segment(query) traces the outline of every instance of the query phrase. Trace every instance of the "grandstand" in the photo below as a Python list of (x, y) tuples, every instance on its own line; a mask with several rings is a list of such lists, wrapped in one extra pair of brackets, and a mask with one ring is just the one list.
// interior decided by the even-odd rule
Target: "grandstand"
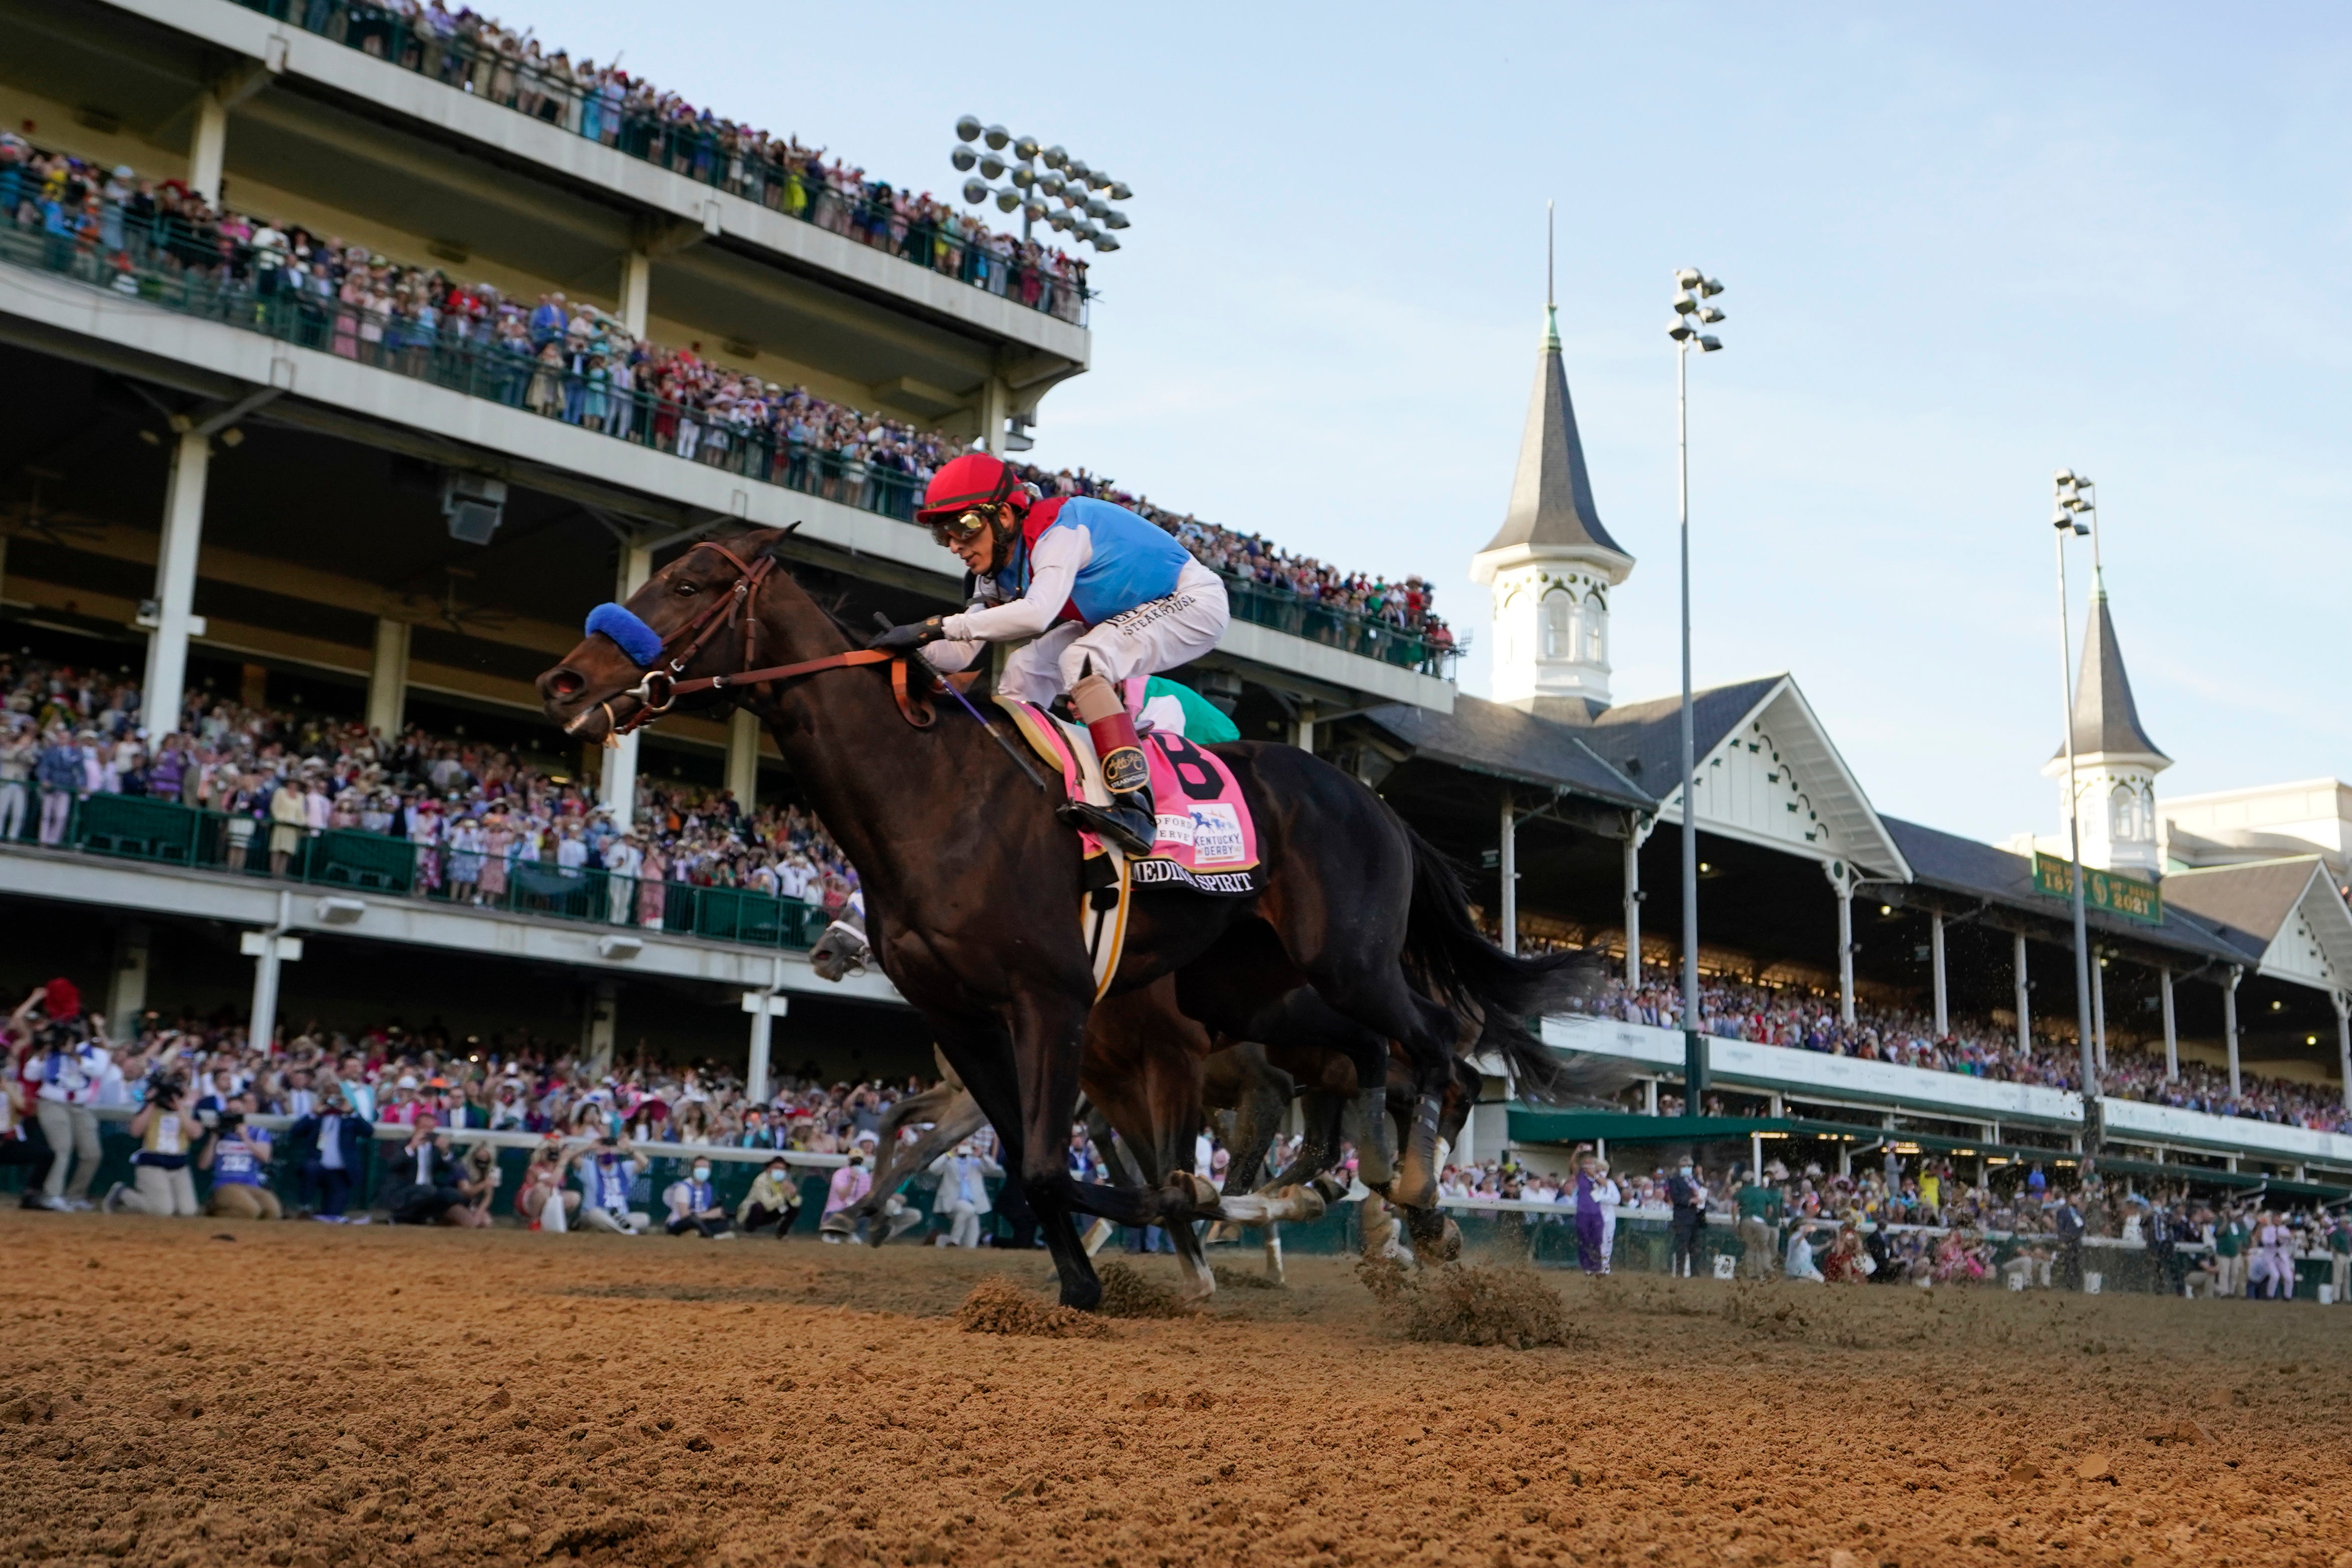
[[(540, 721), (530, 679), (575, 641), (578, 614), (716, 526), (794, 523), (797, 569), (857, 619), (930, 614), (958, 589), (909, 507), (934, 459), (974, 443), (1009, 453), (1055, 386), (1087, 371), (1097, 318), (1081, 268), (943, 226), (892, 228), (867, 184), (832, 184), (796, 151), (623, 99), (611, 120), (574, 78), (499, 77), (499, 57), (402, 31), (374, 8), (190, 0), (4, 0), (0, 67), (0, 367), (22, 392), (0, 441), (0, 648), (27, 717), (149, 734), (134, 795), (85, 779), (52, 836), (28, 817), (0, 847), (12, 994), (56, 972), (100, 976), (110, 1017), (157, 1007), (233, 1013), (266, 1040), (292, 1018), (464, 1015), (476, 1027), (576, 1034), (590, 1062), (633, 1048), (725, 1061), (762, 1086), (772, 1051), (855, 1073), (922, 1070), (925, 1033), (879, 977), (821, 982), (802, 956), (821, 922), (772, 873), (688, 845), (797, 800), (780, 757), (752, 726), (682, 715), (609, 752), (571, 750)], [(2091, 1130), (2072, 1082), (1982, 1070), (1990, 1056), (2071, 1063), (2074, 1011), (2067, 912), (2032, 856), (1882, 815), (1790, 674), (1698, 694), (1701, 964), (1716, 994), (1833, 1021), (1784, 1040), (1714, 1016), (1716, 1095), (1743, 1140), (1843, 1123), (1844, 1150), (1902, 1143), (1994, 1158), (2078, 1155), (2087, 1132), (2177, 1174), (2352, 1192), (2352, 1135), (2323, 1111), (2352, 1096), (2352, 920), (2343, 895), (2349, 793), (2330, 781), (2166, 804), (2103, 591), (2086, 637), (2077, 722), (2095, 864), (2116, 897), (2094, 912), (2094, 1015), (2111, 1083)], [(1494, 589), (1496, 701), (1458, 694), (1424, 591), (1366, 592), (1259, 541), (1148, 507), (1234, 582), (1234, 624), (1221, 652), (1185, 674), (1254, 737), (1306, 745), (1360, 778), (1465, 865), (1505, 942), (1555, 941), (1612, 955), (1630, 1001), (1612, 1016), (1550, 1020), (1553, 1040), (1634, 1062), (1651, 1110), (1681, 1092), (1678, 1021), (1641, 999), (1675, 962), (1676, 900), (1676, 703), (1612, 693), (1609, 615), (1635, 602), (1634, 559), (1601, 522), (1555, 329), (1545, 332), (1510, 505), (1474, 569)], [(699, 856), (650, 919), (646, 871), (548, 858), (488, 894), (450, 873), (465, 848), (366, 822), (306, 821), (278, 864), (247, 801), (152, 783), (164, 736), (225, 708), (267, 731), (247, 757), (273, 779), (315, 756), (334, 793), (426, 778), (439, 751), (539, 810), (650, 833), (670, 869)], [(1513, 1108), (1498, 1077), (1460, 1156), (1517, 1147), (1533, 1161), (1579, 1131)], [(826, 869), (820, 841), (782, 847)]]

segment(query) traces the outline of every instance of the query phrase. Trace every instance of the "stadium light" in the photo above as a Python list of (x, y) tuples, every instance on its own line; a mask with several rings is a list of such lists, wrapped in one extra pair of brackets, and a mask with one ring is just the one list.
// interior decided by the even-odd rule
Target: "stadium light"
[[(2096, 1121), (2099, 1089), (2093, 1029), (2084, 870), (2081, 853), (2079, 785), (2076, 769), (2074, 689), (2065, 545), (2071, 538), (2095, 536), (2095, 486), (2089, 477), (2063, 467), (2053, 476), (2054, 505), (2052, 521), (2056, 548), (2060, 620), (2061, 675), (2067, 783), (2067, 812), (2070, 837), (2073, 937), (2077, 1009), (2080, 1081), (2085, 1118), (2085, 1152), (2095, 1155), (2099, 1140)], [(2093, 521), (2082, 520), (2086, 512)]]
[(1697, 883), (1700, 872), (1693, 800), (1696, 768), (1692, 664), (1690, 542), (1687, 472), (1687, 361), (1692, 348), (1707, 354), (1721, 350), (1720, 340), (1699, 329), (1725, 319), (1723, 311), (1702, 302), (1722, 293), (1724, 285), (1687, 267), (1674, 273), (1673, 317), (1668, 334), (1676, 350), (1677, 371), (1678, 508), (1681, 554), (1682, 680), (1680, 723), (1684, 1036), (1685, 1051), (1685, 1116), (1702, 1116), (1708, 1073), (1708, 1042), (1701, 1025), (1698, 961)]
[[(965, 114), (954, 122), (958, 143), (950, 151), (950, 163), (961, 174), (977, 171), (977, 178), (965, 181), (960, 191), (966, 204), (978, 207), (992, 202), (1001, 213), (1023, 214), (1024, 242), (1034, 237), (1034, 228), (1041, 222), (1105, 253), (1119, 250), (1121, 242), (1109, 232), (1131, 227), (1129, 216), (1108, 203), (1132, 199), (1132, 188), (1056, 145), (1044, 145), (1034, 136), (1015, 136), (1000, 124), (983, 125), (976, 115)], [(999, 188), (990, 183), (1009, 177), (1009, 184)]]

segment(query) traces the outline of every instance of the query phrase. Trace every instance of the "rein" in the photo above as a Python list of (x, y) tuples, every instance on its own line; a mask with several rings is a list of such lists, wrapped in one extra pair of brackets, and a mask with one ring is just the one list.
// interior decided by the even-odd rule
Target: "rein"
[[(625, 719), (614, 719), (609, 700), (600, 705), (606, 716), (610, 738), (629, 734), (669, 711), (678, 696), (778, 682), (834, 669), (890, 664), (892, 695), (903, 717), (913, 728), (929, 728), (937, 720), (926, 696), (912, 685), (907, 655), (872, 650), (852, 651), (784, 665), (750, 669), (757, 657), (760, 629), (757, 609), (758, 591), (775, 569), (774, 558), (765, 555), (748, 564), (723, 545), (705, 539), (692, 549), (715, 550), (737, 569), (739, 574), (728, 594), (707, 606), (688, 624), (664, 639), (655, 661), (637, 687), (624, 695), (637, 696), (641, 706)], [(730, 627), (743, 622), (745, 669), (735, 674), (681, 679), (682, 672), (722, 626)], [(673, 654), (671, 649), (683, 641), (684, 647)]]

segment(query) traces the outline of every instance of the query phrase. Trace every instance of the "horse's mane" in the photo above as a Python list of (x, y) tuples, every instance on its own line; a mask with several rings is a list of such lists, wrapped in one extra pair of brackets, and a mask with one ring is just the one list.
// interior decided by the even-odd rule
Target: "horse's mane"
[[(779, 571), (788, 578), (853, 647), (863, 648), (871, 638), (871, 630), (860, 630), (845, 617), (841, 608), (847, 603), (848, 591), (844, 590), (829, 605), (799, 579), (794, 565), (774, 548), (799, 528), (798, 524), (781, 528), (746, 525), (727, 533), (709, 536), (710, 542), (730, 546), (751, 543), (773, 559)], [(735, 552), (740, 556), (745, 553), (740, 549)]]

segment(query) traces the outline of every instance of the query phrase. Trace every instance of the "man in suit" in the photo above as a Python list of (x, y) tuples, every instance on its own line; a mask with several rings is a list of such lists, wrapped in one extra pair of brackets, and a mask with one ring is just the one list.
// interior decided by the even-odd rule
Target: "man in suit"
[(300, 1173), (304, 1203), (314, 1208), (314, 1218), (331, 1223), (343, 1223), (350, 1197), (365, 1172), (373, 1130), (367, 1119), (354, 1113), (340, 1084), (330, 1091), (320, 1111), (297, 1118), (288, 1132), (289, 1155)]

